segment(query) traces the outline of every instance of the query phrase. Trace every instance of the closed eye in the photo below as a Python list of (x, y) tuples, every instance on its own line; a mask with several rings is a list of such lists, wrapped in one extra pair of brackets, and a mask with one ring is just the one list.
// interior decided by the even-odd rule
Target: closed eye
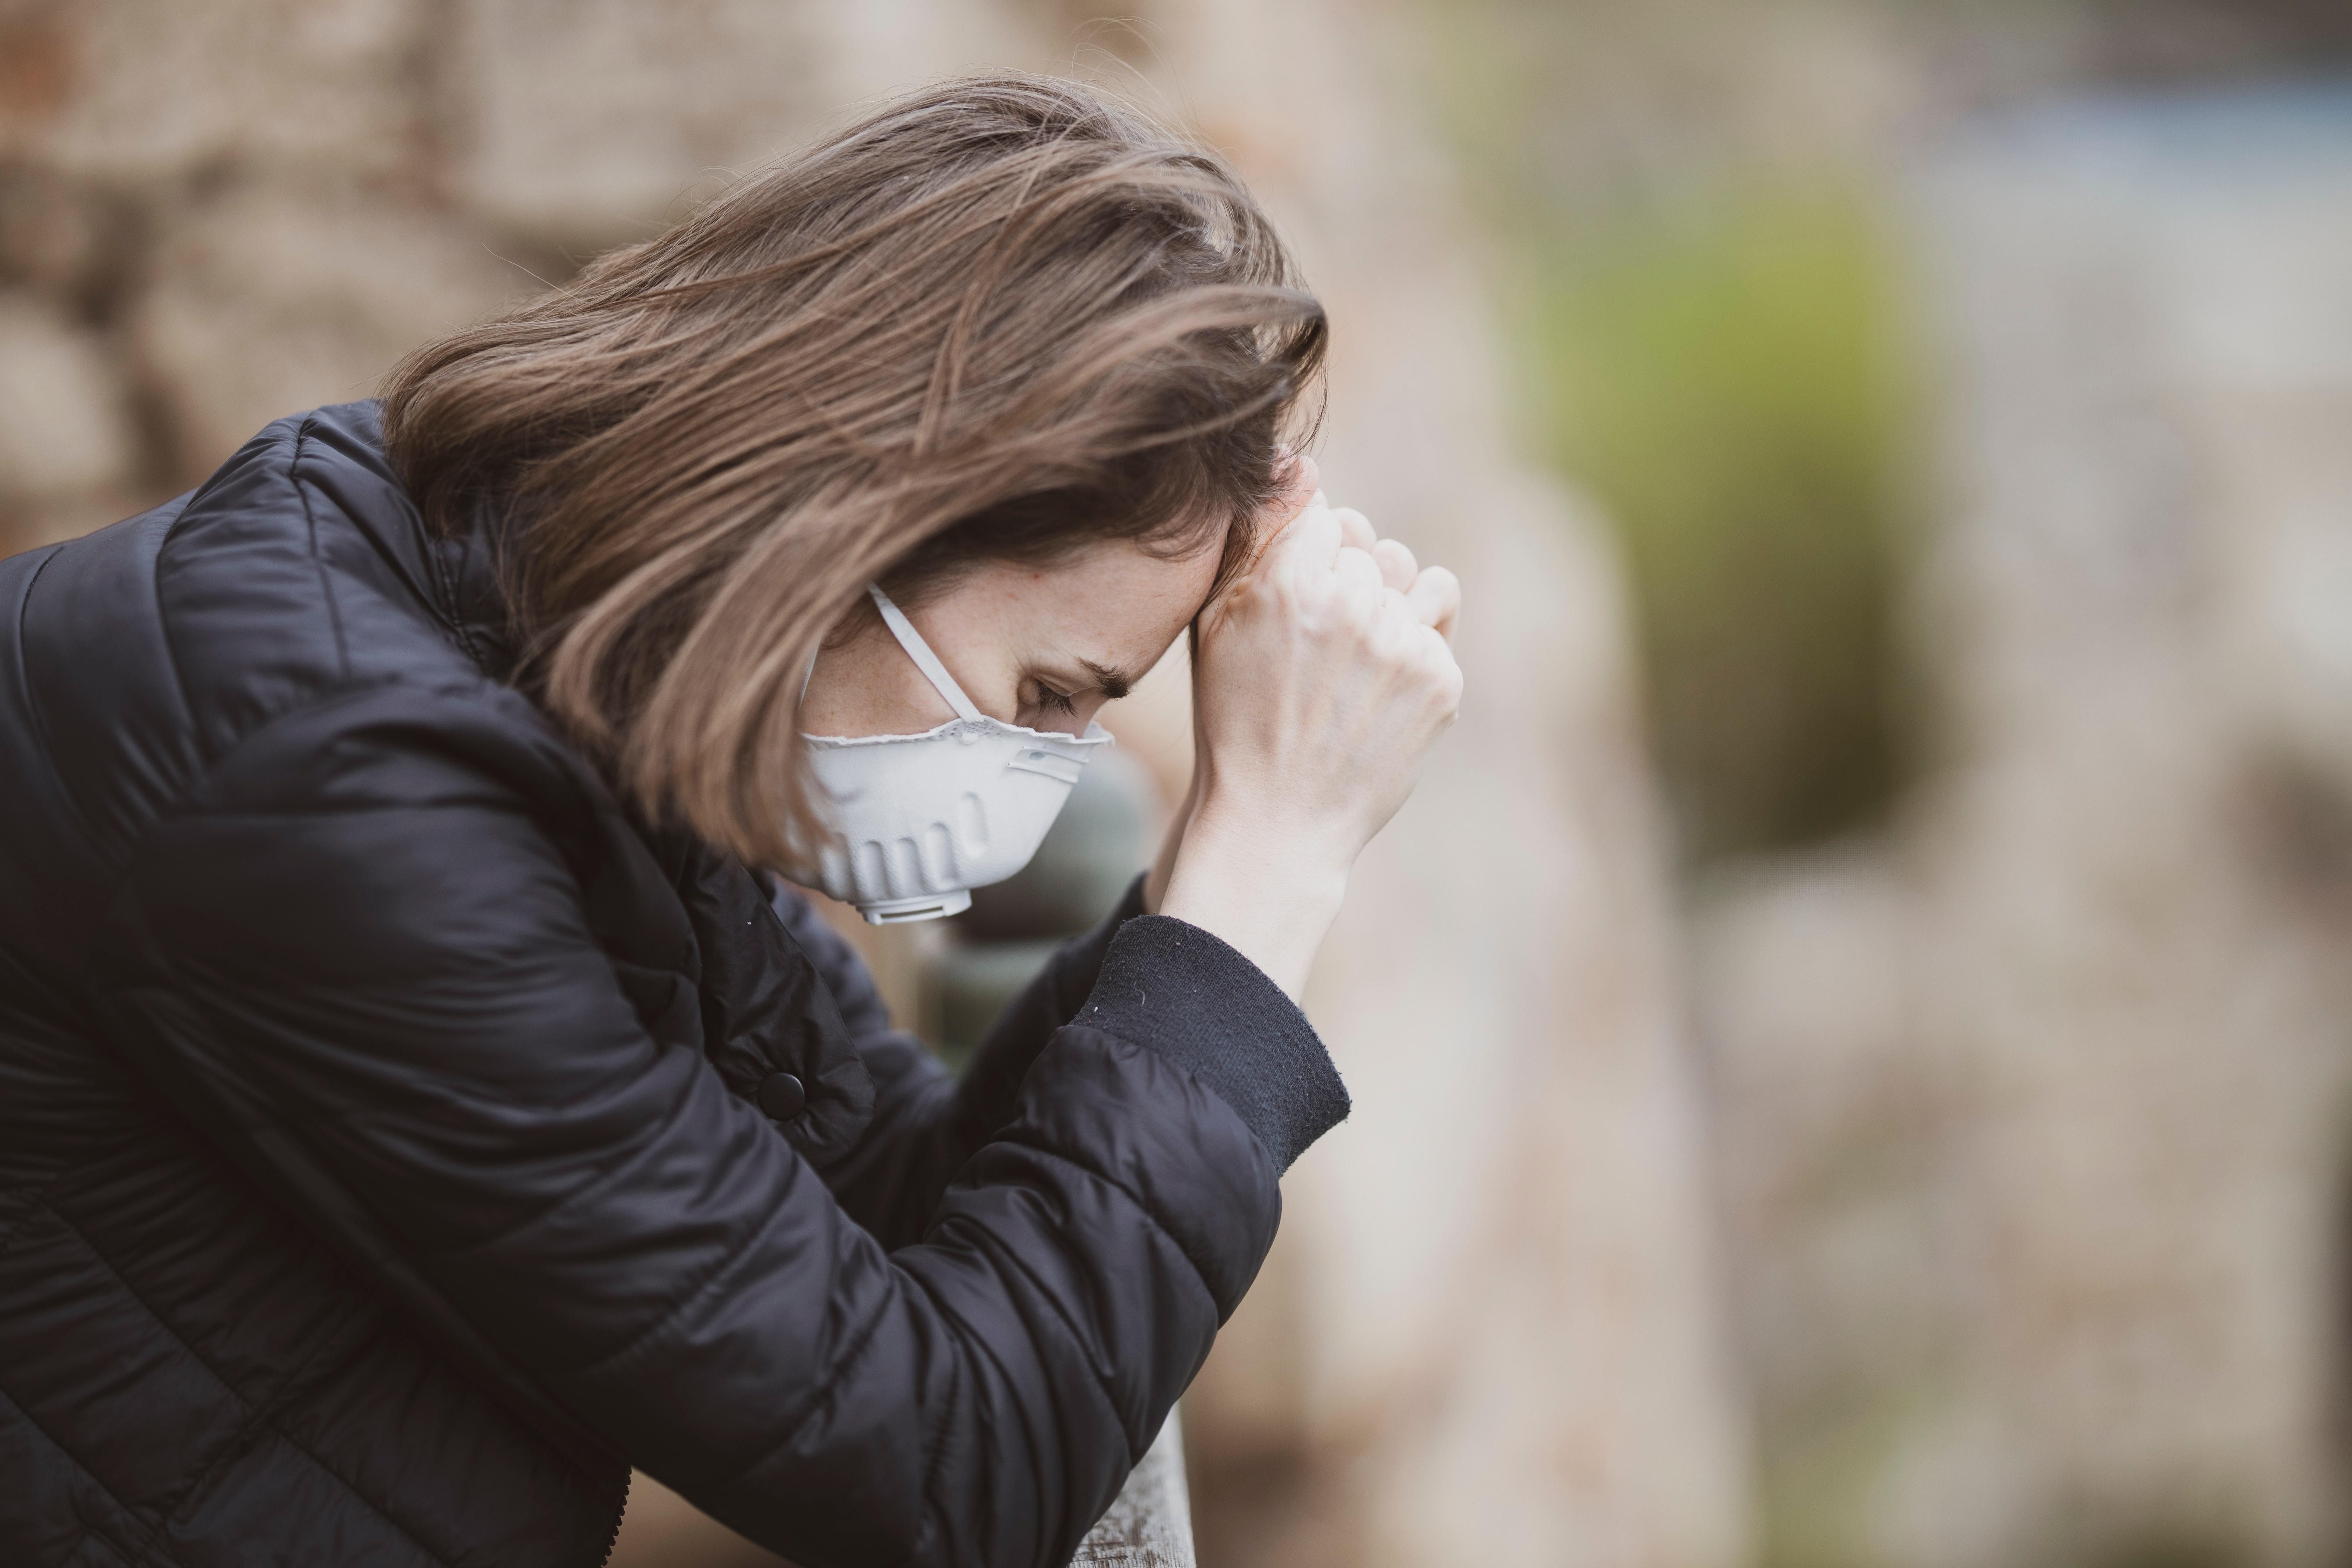
[(1072, 695), (1059, 691), (1040, 683), (1038, 687), (1040, 708), (1045, 710), (1069, 715), (1075, 715), (1075, 701)]

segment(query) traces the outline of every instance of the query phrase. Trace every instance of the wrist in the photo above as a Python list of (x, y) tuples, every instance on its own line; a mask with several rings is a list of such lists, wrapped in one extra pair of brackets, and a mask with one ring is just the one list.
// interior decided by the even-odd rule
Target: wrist
[(1344, 899), (1349, 862), (1308, 825), (1288, 825), (1215, 812), (1205, 800), (1188, 826), (1160, 900), (1159, 911), (1208, 931), (1250, 959), (1295, 1000), (1301, 994), (1314, 958)]
[(1198, 792), (1196, 784), (1168, 825), (1155, 857), (1146, 874), (1143, 894), (1144, 911), (1151, 915), (1160, 913), (1192, 814)]
[(1334, 814), (1266, 809), (1265, 792), (1202, 790), (1194, 805), (1187, 828), (1185, 847), (1198, 844), (1203, 860), (1213, 860), (1232, 875), (1249, 880), (1276, 881), (1301, 896), (1322, 895), (1337, 905), (1361, 843)]

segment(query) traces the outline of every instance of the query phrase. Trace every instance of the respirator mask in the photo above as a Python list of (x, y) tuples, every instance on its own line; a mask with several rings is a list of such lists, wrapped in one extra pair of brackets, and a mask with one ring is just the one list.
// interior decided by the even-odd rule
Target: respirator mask
[(1032, 859), (1094, 750), (1112, 739), (1097, 722), (1079, 737), (1024, 728), (987, 717), (976, 708), (898, 607), (876, 585), (867, 590), (895, 639), (959, 717), (922, 734), (846, 737), (803, 736), (813, 772), (824, 795), (829, 833), (789, 876), (857, 908), (867, 921), (877, 925), (945, 917), (970, 907), (970, 889), (1010, 879)]

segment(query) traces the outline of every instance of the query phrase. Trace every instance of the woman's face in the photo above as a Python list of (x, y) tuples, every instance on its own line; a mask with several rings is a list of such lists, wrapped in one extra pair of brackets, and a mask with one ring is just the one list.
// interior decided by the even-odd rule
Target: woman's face
[[(1064, 563), (1044, 567), (990, 563), (972, 567), (907, 615), (974, 704), (992, 718), (1043, 731), (1081, 733), (1105, 703), (1121, 695), (1159, 660), (1203, 605), (1222, 555), (1222, 537), (1190, 555), (1172, 559), (1151, 554), (1130, 542), (1109, 542), (1089, 547)], [(802, 728), (806, 733), (841, 737), (920, 733), (956, 716), (862, 599), (850, 638), (820, 653), (803, 703)]]

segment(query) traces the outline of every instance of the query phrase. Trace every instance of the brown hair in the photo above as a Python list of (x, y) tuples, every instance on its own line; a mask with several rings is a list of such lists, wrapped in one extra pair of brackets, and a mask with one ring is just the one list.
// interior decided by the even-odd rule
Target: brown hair
[(1223, 576), (1245, 556), (1254, 516), (1279, 491), (1278, 445), (1322, 363), (1326, 322), (1265, 217), (1223, 161), (1127, 107), (1065, 80), (996, 74), (923, 89), (732, 189), (656, 238), (600, 257), (566, 287), (415, 353), (394, 372), (383, 400), (388, 451), (429, 524), (454, 532), (493, 520), (527, 684), (634, 798), (759, 864), (782, 864), (815, 816), (797, 730), (801, 678), (824, 637), (876, 579), (914, 599), (979, 559), (1057, 560), (1091, 541), (1124, 539), (1174, 555), (1206, 548), (1230, 524)]

